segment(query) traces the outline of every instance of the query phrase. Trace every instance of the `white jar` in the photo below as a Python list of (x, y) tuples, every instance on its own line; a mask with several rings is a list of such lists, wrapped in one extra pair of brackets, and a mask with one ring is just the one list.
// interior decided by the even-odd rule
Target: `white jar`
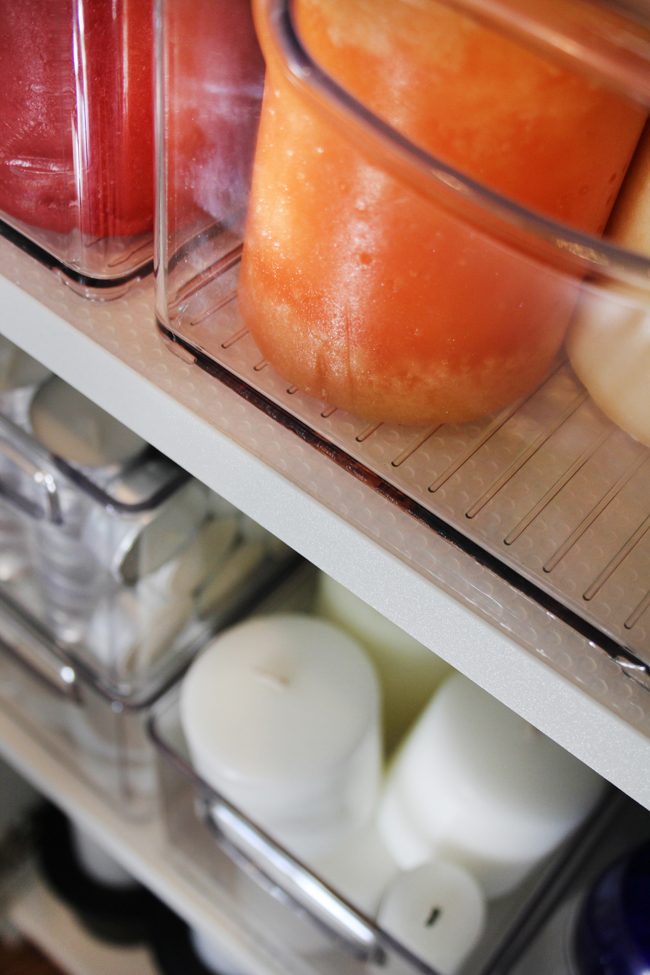
[(403, 869), (411, 869), (436, 856), (462, 863), (479, 880), (489, 898), (510, 892), (539, 860), (552, 851), (588, 814), (603, 792), (603, 781), (597, 774), (476, 685), (457, 673), (443, 684), (416, 725), (393, 765), (380, 807), (379, 830), (389, 850)]
[(442, 860), (436, 860), (399, 875), (386, 891), (380, 906), (377, 920), (379, 925), (440, 975), (455, 975), (477, 944), (485, 928), (486, 914), (485, 898), (475, 879), (465, 870), (456, 864)]
[(183, 683), (180, 702), (181, 721), (195, 768), (205, 781), (296, 855), (309, 860), (326, 852), (369, 817), (377, 801), (380, 766), (380, 695), (376, 675), (364, 652), (352, 639), (328, 623), (301, 615), (283, 615), (250, 620), (220, 635), (194, 663)]

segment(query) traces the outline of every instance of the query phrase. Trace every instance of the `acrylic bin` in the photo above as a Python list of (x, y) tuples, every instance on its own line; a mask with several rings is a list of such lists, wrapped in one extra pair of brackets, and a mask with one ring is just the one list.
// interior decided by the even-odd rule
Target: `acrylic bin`
[[(175, 863), (205, 896), (209, 897), (247, 948), (288, 970), (321, 975), (354, 975), (381, 970), (396, 975), (433, 975), (429, 967), (378, 926), (370, 916), (285, 850), (223, 796), (219, 795), (194, 770), (180, 722), (180, 682), (155, 703), (148, 726), (157, 750), (162, 809)], [(586, 823), (540, 865), (511, 893), (489, 903), (486, 929), (477, 946), (459, 970), (459, 975), (506, 971), (544, 921), (586, 855), (600, 840), (619, 809), (620, 799), (611, 793)], [(310, 612), (314, 605), (314, 575), (300, 569), (255, 610), (255, 614), (293, 611)]]
[(54, 4), (29, 0), (19, 6), (4, 1), (0, 6), (0, 35), (2, 39), (3, 82), (0, 105), (3, 124), (0, 136), (0, 231), (52, 268), (62, 271), (64, 279), (82, 293), (108, 297), (122, 292), (129, 279), (151, 270), (153, 247), (154, 171), (153, 132), (153, 6), (151, 1), (113, 3), (109, 0), (67, 0)]
[[(457, 146), (429, 146), (409, 112), (434, 85), (413, 85), (428, 16), (463, 17), (468, 34), (489, 30), (496, 47), (578, 90), (587, 89), (642, 126), (650, 99), (650, 37), (639, 6), (572, 2), (416, 3), (386, 0), (371, 28), (364, 23), (373, 5), (276, 0), (231, 4), (226, 18), (217, 0), (201, 0), (186, 19), (180, 0), (159, 0), (159, 219), (156, 306), (161, 333), (200, 365), (300, 437), (308, 433), (341, 466), (376, 485), (396, 503), (503, 575), (611, 657), (650, 666), (650, 506), (649, 255), (643, 220), (650, 129), (646, 128), (609, 224), (589, 227), (578, 211), (595, 185), (580, 163), (597, 155), (586, 150), (586, 125), (561, 126), (580, 191), (564, 209), (531, 194), (547, 185), (546, 175), (526, 187), (524, 177), (557, 164), (532, 158), (553, 140), (541, 138), (542, 119), (510, 66), (511, 90), (521, 109), (507, 139), (492, 143), (487, 123), (481, 139), (469, 126)], [(439, 412), (397, 416), (374, 412), (376, 405), (406, 384), (405, 407), (421, 404), (422, 377), (443, 390), (457, 363), (461, 412), (453, 407), (454, 393)], [(504, 168), (489, 184), (460, 150), (476, 143), (499, 155)], [(446, 82), (439, 110), (461, 119), (471, 109)], [(493, 80), (479, 92), (479, 105), (507, 125)], [(511, 172), (510, 138), (524, 141), (533, 155)], [(526, 647), (540, 646), (527, 620), (512, 631)], [(496, 401), (474, 399), (494, 367)], [(552, 638), (575, 660), (574, 634), (565, 628)], [(382, 71), (369, 71), (364, 39), (373, 38)], [(627, 164), (607, 170), (605, 206)], [(443, 568), (440, 581), (466, 598), (451, 569)], [(426, 370), (443, 355), (441, 385)], [(346, 58), (327, 48), (327, 37), (340, 40)], [(403, 39), (413, 57), (390, 58)], [(337, 21), (316, 32), (310, 16)], [(272, 107), (277, 96), (294, 114)], [(502, 623), (502, 605), (487, 614)], [(548, 95), (550, 116), (559, 107)], [(362, 362), (366, 339), (371, 359)]]
[(215, 631), (244, 615), (281, 575), (296, 556), (284, 545), (150, 447), (103, 487), (89, 473), (47, 453), (28, 433), (0, 417), (0, 530), (3, 536), (0, 589), (0, 702), (31, 727), (46, 743), (130, 815), (148, 815), (155, 792), (154, 756), (143, 727), (152, 702), (164, 691)]
[[(265, 832), (211, 788), (194, 773), (180, 727), (177, 693), (171, 692), (155, 704), (151, 727), (159, 758), (158, 769), (166, 827), (176, 865), (225, 914), (241, 939), (256, 951), (281, 961), (288, 968), (321, 975), (345, 972), (351, 975), (380, 970), (399, 975), (431, 975), (432, 970), (326, 882), (272, 841)], [(563, 890), (588, 841), (599, 834), (607, 815), (603, 811), (519, 886), (513, 894), (491, 903), (485, 935), (460, 970), (461, 975), (477, 975), (498, 970), (493, 967), (505, 957), (518, 957), (529, 938), (555, 904), (556, 893)]]
[(542, 4), (415, 4), (389, 0), (378, 14), (361, 4), (268, 0), (230, 4), (199, 0), (188, 15), (180, 0), (159, 0), (159, 266), (157, 308), (161, 326), (174, 336), (217, 359), (248, 330), (259, 349), (258, 372), (270, 362), (287, 383), (324, 403), (374, 421), (425, 424), (476, 419), (531, 393), (550, 371), (579, 300), (593, 326), (622, 329), (633, 308), (646, 308), (648, 259), (630, 252), (640, 245), (634, 235), (625, 250), (616, 223), (609, 238), (601, 236), (644, 125), (650, 93), (650, 28), (599, 5), (571, 3), (563, 13)]

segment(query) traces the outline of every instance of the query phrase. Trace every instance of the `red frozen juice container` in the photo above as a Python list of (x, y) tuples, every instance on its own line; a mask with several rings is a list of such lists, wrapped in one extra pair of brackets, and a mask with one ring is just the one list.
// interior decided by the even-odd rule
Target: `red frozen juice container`
[(30, 0), (15, 5), (4, 0), (0, 5), (0, 60), (3, 66), (0, 91), (0, 220), (32, 244), (32, 251), (49, 263), (62, 268), (83, 287), (104, 289), (118, 286), (148, 266), (152, 257), (154, 188), (153, 127), (153, 6), (151, 0)]

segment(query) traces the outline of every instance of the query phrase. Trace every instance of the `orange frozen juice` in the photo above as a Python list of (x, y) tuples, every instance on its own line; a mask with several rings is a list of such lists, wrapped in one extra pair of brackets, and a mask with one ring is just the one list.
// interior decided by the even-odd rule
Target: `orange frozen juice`
[[(267, 71), (240, 283), (240, 310), (262, 352), (289, 382), (332, 404), (375, 420), (422, 423), (469, 419), (491, 411), (528, 392), (543, 378), (561, 343), (580, 283), (468, 224), (382, 166), (287, 78), (265, 24), (265, 0), (258, 0), (256, 15)], [(315, 60), (357, 99), (417, 145), (482, 184), (540, 213), (588, 233), (601, 233), (646, 118), (642, 110), (612, 92), (434, 0), (296, 0), (297, 31)]]

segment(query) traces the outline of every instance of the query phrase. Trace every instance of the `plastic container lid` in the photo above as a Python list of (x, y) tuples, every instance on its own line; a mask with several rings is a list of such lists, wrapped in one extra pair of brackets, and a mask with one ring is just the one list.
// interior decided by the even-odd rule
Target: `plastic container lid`
[(650, 843), (618, 861), (605, 872), (587, 897), (579, 919), (576, 934), (576, 957), (581, 975), (646, 975), (650, 970)]

